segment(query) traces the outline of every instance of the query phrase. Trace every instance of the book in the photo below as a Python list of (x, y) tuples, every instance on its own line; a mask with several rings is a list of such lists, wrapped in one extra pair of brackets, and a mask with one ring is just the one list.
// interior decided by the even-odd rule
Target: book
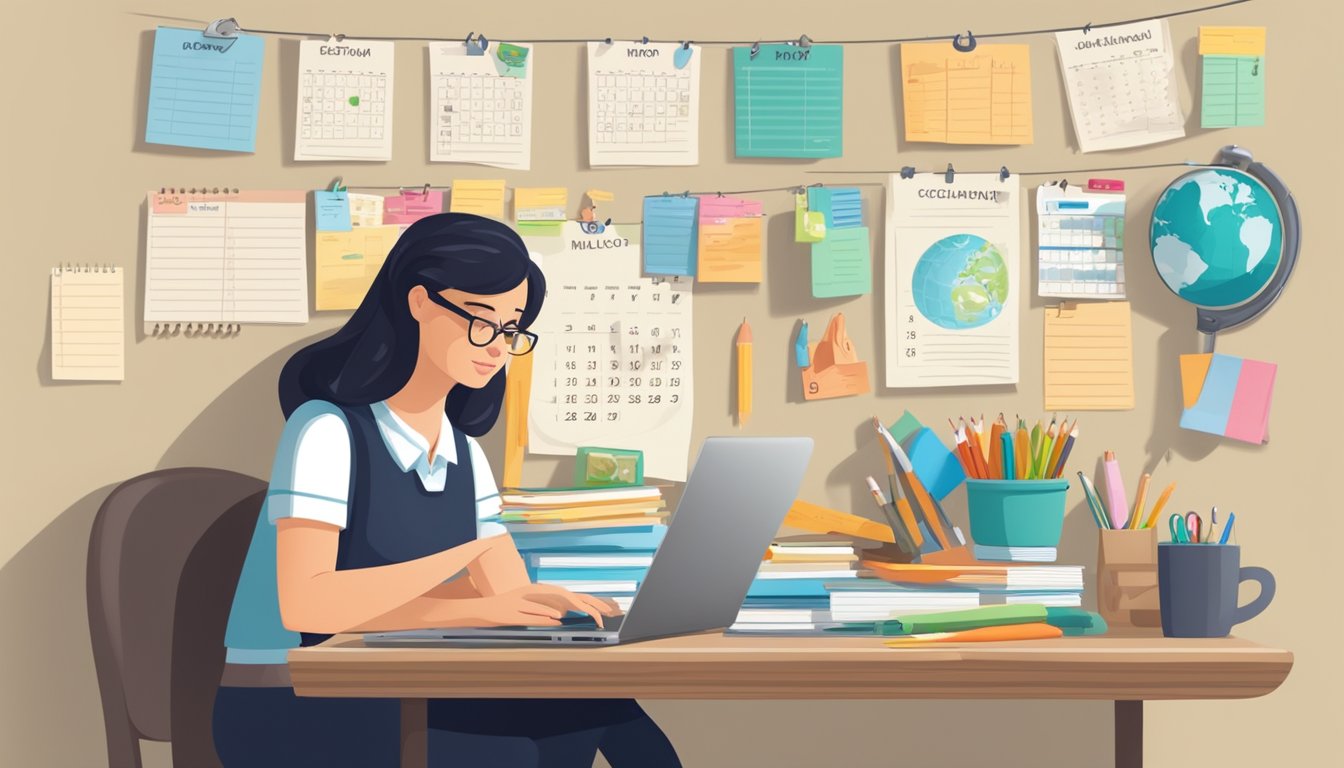
[(652, 500), (661, 502), (662, 497), (661, 490), (655, 486), (624, 486), (622, 487), (592, 488), (513, 489), (502, 492), (500, 496), (502, 505), (506, 507), (523, 507), (536, 508), (607, 504)]
[(952, 632), (982, 627), (1045, 622), (1047, 618), (1046, 606), (1037, 604), (980, 607), (965, 610), (902, 614), (877, 623), (875, 630), (880, 635), (906, 635), (939, 632)]
[(661, 515), (641, 515), (615, 518), (602, 518), (561, 522), (503, 522), (497, 515), (487, 519), (491, 521), (501, 522), (510, 533), (516, 535), (520, 533), (533, 534), (547, 534), (557, 532), (591, 531), (614, 528), (640, 528), (661, 527), (665, 517)]
[(517, 509), (503, 508), (499, 515), (500, 520), (506, 522), (568, 522), (591, 519), (645, 516), (656, 515), (661, 508), (656, 504), (621, 504), (617, 505), (607, 505), (545, 509)]
[(624, 594), (632, 594), (636, 592), (638, 587), (638, 582), (634, 580), (618, 581), (553, 580), (537, 579), (537, 583), (544, 583), (561, 587), (573, 592), (603, 595)]
[(852, 569), (834, 568), (823, 570), (773, 570), (762, 567), (758, 572), (756, 578), (770, 580), (782, 579), (786, 580), (795, 579), (842, 579), (857, 578), (858, 572)]
[(666, 534), (666, 525), (623, 526), (607, 528), (592, 527), (569, 530), (557, 530), (535, 531), (536, 528), (549, 528), (549, 524), (528, 524), (527, 529), (508, 528), (520, 552), (593, 552), (610, 551), (653, 552), (658, 548)]
[(896, 583), (915, 584), (951, 584), (973, 586), (1004, 586), (1026, 589), (1082, 589), (1082, 566), (1062, 565), (1024, 565), (1003, 563), (991, 564), (945, 565), (905, 564), (865, 559), (860, 562), (864, 569), (860, 574)]
[(612, 568), (647, 567), (652, 563), (653, 553), (589, 553), (577, 554), (547, 553), (529, 555), (529, 563), (535, 568), (574, 568), (578, 567), (591, 568), (608, 567)]
[(1057, 547), (1030, 547), (986, 546), (977, 544), (973, 546), (973, 552), (976, 559), (983, 561), (1040, 562), (1054, 562), (1057, 558)]
[(539, 567), (534, 569), (535, 580), (553, 583), (557, 581), (575, 580), (588, 581), (642, 581), (647, 572), (648, 567)]

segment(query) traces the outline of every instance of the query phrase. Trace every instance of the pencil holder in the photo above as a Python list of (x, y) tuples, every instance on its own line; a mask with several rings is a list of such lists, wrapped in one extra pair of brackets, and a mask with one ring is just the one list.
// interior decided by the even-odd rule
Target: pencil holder
[(1017, 560), (1043, 562), (1053, 562), (1062, 531), (1069, 481), (1065, 479), (1025, 480), (984, 480), (970, 479), (966, 481), (969, 519), (976, 557), (982, 560)]
[(1110, 626), (1131, 627), (1160, 627), (1157, 556), (1157, 528), (1136, 529), (1099, 530), (1098, 563), (1098, 611)]

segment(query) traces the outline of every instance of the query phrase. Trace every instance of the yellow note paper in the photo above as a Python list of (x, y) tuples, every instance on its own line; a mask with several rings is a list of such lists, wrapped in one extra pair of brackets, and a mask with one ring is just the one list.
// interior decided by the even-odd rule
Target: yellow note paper
[(586, 190), (586, 194), (592, 202), (610, 202), (614, 200), (614, 193), (604, 190), (594, 188)]
[(1199, 34), (1199, 55), (1264, 56), (1266, 47), (1266, 27), (1227, 27), (1201, 26)]
[(117, 265), (91, 267), (58, 267), (51, 270), (50, 285), (51, 374), (52, 380), (124, 381), (124, 351), (125, 343), (123, 269)]
[(696, 281), (703, 282), (759, 283), (762, 279), (762, 204), (758, 201), (739, 198), (707, 195), (700, 197), (698, 251)]
[(530, 221), (560, 221), (565, 219), (569, 191), (564, 187), (536, 188), (518, 187), (514, 192), (515, 220), (519, 222)]
[(1045, 411), (1126, 410), (1135, 408), (1131, 312), (1129, 302), (1066, 302), (1045, 310), (1044, 335), (1044, 375)]
[(500, 219), (504, 217), (505, 180), (500, 179), (494, 180), (456, 180), (452, 183), (450, 199), (450, 212), (468, 213)]
[(400, 234), (401, 227), (394, 225), (356, 227), (346, 232), (317, 231), (315, 237), (315, 306), (317, 310), (355, 309), (362, 300), (377, 273)]
[(972, 52), (959, 52), (948, 42), (902, 44), (900, 54), (902, 87), (907, 141), (915, 141), (960, 144), (1032, 144), (1033, 135), (1029, 47), (1021, 44), (979, 44)]

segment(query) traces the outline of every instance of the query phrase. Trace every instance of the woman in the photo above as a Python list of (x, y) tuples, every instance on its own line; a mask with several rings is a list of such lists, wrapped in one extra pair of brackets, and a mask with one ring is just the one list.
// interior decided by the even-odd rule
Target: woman
[[(489, 218), (450, 213), (427, 217), (410, 226), (400, 238), (349, 321), (333, 335), (298, 351), (282, 369), (279, 391), (286, 420), (266, 499), (238, 586), (226, 638), (228, 664), (215, 703), (214, 730), (218, 753), (226, 766), (377, 766), (398, 764), (399, 706), (396, 700), (299, 698), (289, 688), (283, 660), (288, 647), (318, 643), (335, 633), (453, 626), (556, 625), (567, 610), (587, 613), (598, 623), (618, 611), (609, 601), (531, 582), (510, 537), (497, 524), (479, 521), (498, 512), (498, 491), (476, 437), (490, 430), (500, 411), (509, 356), (530, 353), (537, 340), (528, 330), (545, 298), (545, 280), (515, 231)], [(460, 765), (591, 766), (599, 747), (613, 767), (680, 765), (664, 734), (633, 700), (568, 700), (448, 699), (429, 702), (430, 763)]]

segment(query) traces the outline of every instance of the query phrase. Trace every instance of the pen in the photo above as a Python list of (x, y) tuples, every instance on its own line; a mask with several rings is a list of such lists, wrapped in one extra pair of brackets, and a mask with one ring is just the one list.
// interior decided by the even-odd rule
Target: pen
[(1133, 510), (1128, 523), (1128, 528), (1132, 529), (1136, 529), (1140, 527), (1140, 522), (1143, 518), (1147, 491), (1151, 480), (1151, 473), (1144, 473), (1141, 478), (1139, 484)]
[(866, 481), (873, 498), (882, 512), (893, 532), (893, 538), (898, 548), (912, 557), (918, 555), (918, 547), (913, 541), (905, 523), (899, 517), (896, 508), (888, 503), (883, 495), (877, 482), (873, 477), (867, 476)]
[(1166, 488), (1159, 497), (1152, 511), (1142, 527), (1147, 528), (1154, 527), (1156, 519), (1164, 507), (1174, 491), (1176, 483), (1172, 482)]
[(1099, 529), (1109, 529), (1110, 525), (1101, 501), (1091, 481), (1084, 472), (1078, 471), (1078, 475), (1084, 491), (1086, 500)]
[(1219, 545), (1223, 545), (1227, 544), (1236, 518), (1235, 513), (1229, 513), (1227, 521), (1219, 540)]

